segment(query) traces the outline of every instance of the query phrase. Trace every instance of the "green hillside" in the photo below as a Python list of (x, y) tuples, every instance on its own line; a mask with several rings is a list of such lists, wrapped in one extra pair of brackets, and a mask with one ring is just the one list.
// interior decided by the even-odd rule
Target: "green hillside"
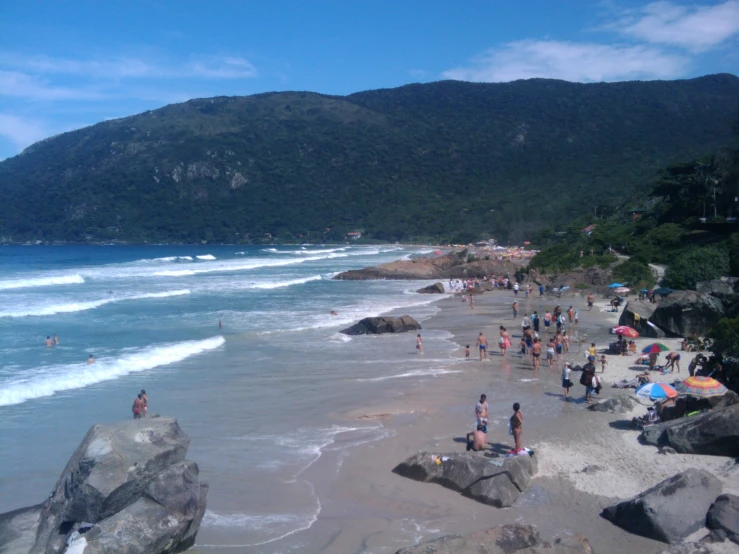
[(537, 229), (619, 201), (652, 181), (659, 169), (678, 160), (694, 158), (721, 147), (730, 140), (739, 105), (739, 78), (723, 73), (691, 80), (584, 84), (538, 79), (499, 84), (477, 84), (449, 81), (364, 92), (342, 97), (296, 92), (194, 100), (126, 118), (105, 122), (39, 142), (17, 156), (0, 163), (0, 241), (46, 240), (209, 241), (217, 242), (338, 240), (349, 231), (362, 231), (367, 239), (466, 241), (493, 234), (501, 239), (519, 240)]

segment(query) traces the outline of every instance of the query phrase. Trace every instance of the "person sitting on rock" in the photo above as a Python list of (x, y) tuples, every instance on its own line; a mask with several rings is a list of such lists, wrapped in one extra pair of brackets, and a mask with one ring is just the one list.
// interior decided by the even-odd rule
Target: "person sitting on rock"
[(466, 437), (467, 441), (467, 451), (481, 451), (485, 450), (487, 443), (487, 437), (484, 431), (484, 425), (478, 424), (477, 428), (474, 432), (467, 433)]

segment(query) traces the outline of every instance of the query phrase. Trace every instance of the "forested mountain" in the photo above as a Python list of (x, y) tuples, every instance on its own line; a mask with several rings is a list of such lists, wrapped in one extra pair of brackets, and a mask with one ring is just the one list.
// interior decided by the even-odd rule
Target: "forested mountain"
[(478, 84), (448, 81), (363, 92), (339, 98), (301, 91), (193, 100), (60, 135), (35, 144), (17, 156), (0, 163), (0, 241), (44, 240), (209, 241), (217, 242), (338, 240), (350, 231), (360, 231), (368, 239), (466, 241), (482, 236), (516, 240), (541, 227), (593, 210), (595, 206), (616, 203), (653, 180), (659, 169), (677, 160), (690, 159), (718, 149), (730, 140), (739, 105), (739, 78), (724, 73), (690, 80), (583, 84), (537, 79), (498, 84)]

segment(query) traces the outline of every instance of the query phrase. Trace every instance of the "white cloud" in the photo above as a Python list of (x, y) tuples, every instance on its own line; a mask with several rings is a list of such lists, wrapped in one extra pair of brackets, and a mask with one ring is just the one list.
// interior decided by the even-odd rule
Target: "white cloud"
[(659, 49), (641, 45), (628, 46), (541, 40), (525, 40), (507, 43), (498, 48), (492, 48), (465, 67), (459, 67), (443, 72), (443, 76), (450, 79), (483, 82), (497, 82), (539, 77), (544, 78), (554, 78), (580, 82), (609, 81), (636, 79), (669, 79), (683, 75), (689, 63), (689, 59), (680, 55), (665, 53)]
[(0, 113), (0, 135), (8, 139), (20, 150), (33, 143), (50, 135), (49, 131), (44, 125), (39, 122), (25, 119), (9, 114)]
[(258, 74), (255, 66), (248, 60), (241, 57), (195, 56), (185, 62), (167, 62), (155, 63), (129, 57), (122, 57), (106, 59), (81, 59), (59, 58), (47, 56), (25, 56), (6, 52), (0, 54), (0, 65), (32, 74), (49, 75), (70, 75), (92, 79), (133, 79), (156, 78), (174, 79), (180, 78), (229, 79), (250, 78)]
[(68, 88), (51, 85), (46, 81), (35, 76), (13, 71), (6, 71), (0, 70), (0, 95), (24, 98), (34, 100), (97, 100), (103, 97), (99, 92), (93, 90)]
[(606, 27), (637, 40), (650, 43), (670, 45), (697, 51), (704, 51), (720, 44), (739, 34), (739, 0), (729, 0), (722, 3), (709, 6), (694, 6), (679, 5), (665, 1), (653, 2), (636, 11), (631, 11), (614, 23)]

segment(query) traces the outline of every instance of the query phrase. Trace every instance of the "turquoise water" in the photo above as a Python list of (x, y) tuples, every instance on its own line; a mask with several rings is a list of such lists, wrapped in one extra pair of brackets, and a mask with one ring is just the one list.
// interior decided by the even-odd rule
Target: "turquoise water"
[[(89, 425), (131, 417), (131, 403), (141, 387), (148, 390), (152, 412), (177, 417), (192, 440), (189, 457), (198, 462), (211, 487), (203, 534), (213, 541), (221, 528), (251, 545), (266, 542), (309, 526), (320, 510), (320, 500), (301, 474), (325, 452), (384, 438), (386, 432), (379, 424), (346, 424), (333, 416), (391, 386), (395, 379), (435, 374), (454, 347), (442, 333), (426, 335), (424, 359), (413, 357), (413, 335), (351, 339), (337, 331), (365, 316), (405, 312), (421, 320), (435, 313), (435, 296), (412, 293), (428, 282), (366, 281), (334, 281), (330, 278), (340, 271), (382, 263), (430, 251), (396, 246), (331, 246), (255, 247), (194, 246), (0, 246), (0, 512), (43, 501)], [(59, 345), (44, 347), (44, 338), (58, 334)], [(84, 363), (92, 353), (97, 363)]]

